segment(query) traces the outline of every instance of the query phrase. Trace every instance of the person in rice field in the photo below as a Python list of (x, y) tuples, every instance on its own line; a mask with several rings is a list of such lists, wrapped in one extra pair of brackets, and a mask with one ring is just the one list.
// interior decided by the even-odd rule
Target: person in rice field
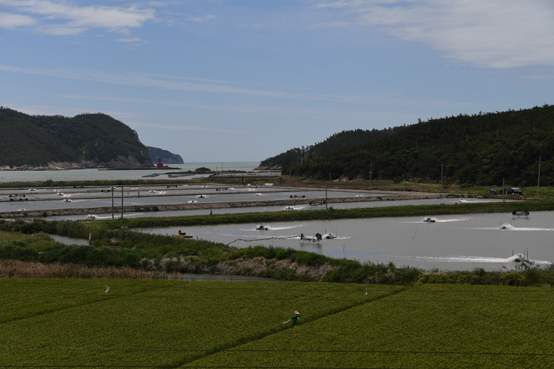
[(299, 312), (297, 311), (295, 311), (295, 315), (289, 319), (290, 320), (282, 323), (285, 324), (286, 324), (292, 321), (292, 326), (295, 327), (297, 326), (299, 317), (301, 316)]
[(297, 311), (295, 311), (295, 315), (291, 318), (292, 322), (292, 326), (295, 327), (297, 326), (299, 317), (301, 316), (299, 312)]

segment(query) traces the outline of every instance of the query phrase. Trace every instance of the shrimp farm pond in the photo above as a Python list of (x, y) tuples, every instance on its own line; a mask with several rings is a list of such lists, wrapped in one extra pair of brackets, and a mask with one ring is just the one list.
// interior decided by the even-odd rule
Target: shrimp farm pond
[(511, 213), (423, 217), (384, 218), (289, 222), (266, 224), (241, 224), (206, 226), (158, 228), (147, 228), (140, 231), (154, 234), (177, 235), (180, 230), (193, 237), (243, 248), (258, 245), (298, 249), (317, 253), (336, 258), (354, 259), (363, 262), (385, 263), (392, 262), (398, 266), (408, 266), (431, 270), (470, 270), (481, 268), (491, 271), (505, 268), (512, 269), (518, 266), (513, 255), (522, 255), (540, 266), (550, 265), (552, 261), (554, 222), (554, 211), (535, 212), (526, 217), (515, 217)]

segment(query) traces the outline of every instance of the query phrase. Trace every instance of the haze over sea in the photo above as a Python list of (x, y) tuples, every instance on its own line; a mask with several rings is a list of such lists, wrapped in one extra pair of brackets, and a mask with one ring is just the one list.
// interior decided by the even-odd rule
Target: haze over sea
[[(56, 171), (0, 171), (0, 182), (10, 182), (45, 181), (49, 179), (56, 181), (72, 181), (95, 180), (123, 180), (140, 179), (145, 175), (156, 173), (160, 174), (168, 172), (188, 171), (189, 170), (194, 171), (196, 168), (205, 167), (215, 171), (223, 169), (224, 171), (231, 170), (251, 171), (259, 165), (259, 162), (211, 162), (209, 163), (198, 163), (170, 164), (169, 167), (174, 168), (180, 168), (177, 170), (161, 169), (152, 168), (152, 170), (107, 170), (95, 168), (89, 169), (62, 170)], [(167, 179), (167, 176), (160, 176), (159, 179)], [(155, 178), (146, 178), (150, 180)]]

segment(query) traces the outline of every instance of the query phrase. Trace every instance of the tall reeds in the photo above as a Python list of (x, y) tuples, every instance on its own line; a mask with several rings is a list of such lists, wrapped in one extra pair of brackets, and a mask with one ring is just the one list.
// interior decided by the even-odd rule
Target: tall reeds
[(94, 279), (98, 278), (119, 279), (168, 279), (168, 274), (162, 271), (148, 271), (126, 267), (117, 268), (115, 267), (89, 267), (81, 265), (69, 264), (46, 264), (31, 262), (25, 262), (14, 260), (2, 260), (0, 263), (0, 278), (77, 278)]

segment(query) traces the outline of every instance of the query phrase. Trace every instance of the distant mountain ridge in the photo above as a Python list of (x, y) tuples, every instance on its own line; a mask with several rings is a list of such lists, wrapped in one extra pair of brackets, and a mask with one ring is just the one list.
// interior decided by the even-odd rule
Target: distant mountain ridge
[(0, 169), (6, 170), (13, 169), (62, 169), (95, 168), (99, 167), (116, 168), (124, 167), (128, 168), (153, 167), (148, 150), (139, 140), (138, 134), (125, 124), (105, 114), (81, 114), (71, 118), (58, 115), (54, 116), (33, 116), (0, 106)]
[(160, 157), (163, 164), (185, 164), (181, 156), (177, 154), (172, 153), (169, 151), (162, 149), (149, 146), (146, 146), (150, 154), (151, 159), (154, 164), (158, 164), (158, 160)]

